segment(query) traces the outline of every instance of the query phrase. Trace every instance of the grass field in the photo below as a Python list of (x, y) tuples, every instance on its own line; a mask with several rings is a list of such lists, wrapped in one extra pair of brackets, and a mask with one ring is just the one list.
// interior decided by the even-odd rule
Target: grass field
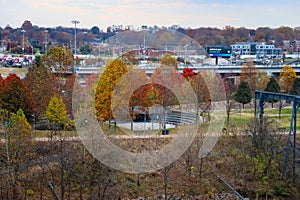
[[(283, 108), (279, 117), (279, 109), (271, 108), (264, 110), (264, 117), (266, 117), (270, 119), (274, 119), (277, 123), (278, 121), (279, 127), (287, 128), (285, 129), (289, 130), (291, 121), (292, 113), (292, 108)], [(234, 125), (238, 124), (239, 125), (241, 129), (246, 127), (249, 122), (254, 119), (254, 111), (248, 110), (243, 110), (240, 112), (235, 111), (231, 113), (230, 118), (230, 125)], [(297, 130), (300, 130), (300, 118), (298, 117), (296, 121), (297, 125)]]
[(21, 76), (25, 76), (28, 70), (28, 68), (12, 68), (0, 67), (0, 74), (2, 74), (3, 76), (3, 74), (7, 75), (11, 73), (11, 72)]

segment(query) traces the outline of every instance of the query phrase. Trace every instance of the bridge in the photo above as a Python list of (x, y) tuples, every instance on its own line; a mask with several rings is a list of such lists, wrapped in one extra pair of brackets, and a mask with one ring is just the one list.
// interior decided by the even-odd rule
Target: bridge
[[(242, 65), (219, 65), (209, 66), (200, 64), (196, 64), (194, 65), (190, 65), (186, 67), (193, 68), (195, 72), (204, 71), (212, 71), (221, 74), (223, 77), (226, 73), (227, 74), (238, 76), (241, 72)], [(102, 72), (104, 68), (104, 64), (103, 66), (95, 67), (79, 67), (75, 68), (75, 71), (80, 79), (88, 76), (89, 75), (94, 73), (97, 74)], [(265, 71), (270, 75), (277, 76), (279, 76), (280, 72), (284, 66), (288, 65), (286, 64), (281, 64), (283, 65), (255, 65), (255, 66), (258, 70)], [(138, 65), (139, 68), (142, 69), (149, 75), (153, 74), (155, 68), (159, 67), (159, 64), (144, 64), (142, 65)], [(300, 65), (292, 64), (294, 65), (289, 65), (293, 68), (297, 75), (300, 75)], [(184, 68), (187, 66), (181, 65), (178, 68), (179, 73), (183, 73)]]

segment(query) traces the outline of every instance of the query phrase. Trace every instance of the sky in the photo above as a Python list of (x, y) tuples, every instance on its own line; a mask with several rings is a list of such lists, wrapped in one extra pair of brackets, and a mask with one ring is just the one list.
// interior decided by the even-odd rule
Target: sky
[(184, 28), (212, 27), (223, 28), (228, 25), (236, 27), (254, 28), (263, 27), (277, 28), (281, 26), (288, 26), (293, 28), (300, 26), (300, 1), (294, 0), (213, 0), (138, 0), (0, 0), (0, 6), (1, 10), (0, 19), (0, 26), (4, 28), (7, 24), (15, 28), (19, 28), (25, 20), (31, 21), (33, 25), (41, 27), (55, 27), (60, 26), (69, 27), (73, 27), (72, 20), (79, 20), (78, 28), (90, 28), (96, 26), (105, 31), (108, 26), (115, 25), (133, 25), (136, 29), (144, 25), (152, 26), (155, 25), (168, 27), (174, 25), (179, 25)]

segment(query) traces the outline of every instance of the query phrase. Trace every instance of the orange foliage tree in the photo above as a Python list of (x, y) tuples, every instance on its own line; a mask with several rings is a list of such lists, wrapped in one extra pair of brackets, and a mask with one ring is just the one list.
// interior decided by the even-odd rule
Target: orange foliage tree
[(31, 91), (29, 89), (26, 83), (19, 78), (16, 74), (10, 74), (7, 78), (3, 80), (3, 87), (1, 87), (0, 92), (0, 107), (1, 109), (5, 109), (12, 113), (16, 113), (20, 108), (23, 110), (27, 120), (31, 121), (32, 117), (36, 110)]
[(46, 67), (42, 66), (38, 66), (40, 67), (36, 67), (30, 68), (24, 80), (28, 86), (31, 91), (36, 108), (35, 120), (39, 121), (43, 115), (44, 115), (51, 98), (54, 94), (54, 84), (52, 75)]

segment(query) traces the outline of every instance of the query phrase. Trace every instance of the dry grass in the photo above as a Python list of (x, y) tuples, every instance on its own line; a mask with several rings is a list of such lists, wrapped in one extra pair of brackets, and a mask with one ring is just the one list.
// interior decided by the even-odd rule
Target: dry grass
[(5, 75), (7, 75), (11, 73), (11, 72), (21, 76), (25, 76), (28, 70), (28, 68), (6, 68), (2, 67), (1, 69), (0, 67), (0, 74)]

